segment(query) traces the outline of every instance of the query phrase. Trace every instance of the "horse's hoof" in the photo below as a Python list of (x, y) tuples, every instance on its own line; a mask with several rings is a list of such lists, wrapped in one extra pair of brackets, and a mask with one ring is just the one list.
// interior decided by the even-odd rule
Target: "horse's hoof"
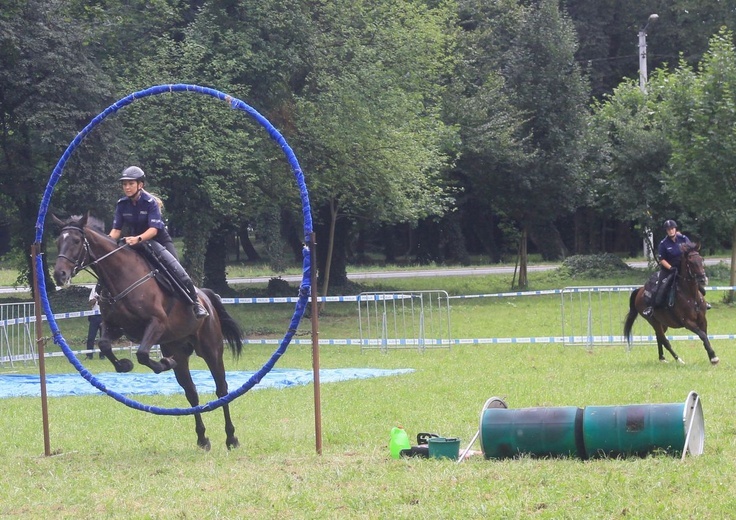
[(668, 361), (664, 358), (659, 358), (659, 361), (662, 363), (668, 363)]
[(711, 364), (715, 366), (716, 365), (720, 362), (719, 358), (717, 356), (710, 359)]
[(202, 441), (198, 441), (198, 447), (208, 452), (211, 448), (211, 444), (208, 438), (205, 437)]
[(229, 439), (226, 443), (228, 451), (229, 450), (237, 448), (240, 446), (239, 441), (236, 437), (231, 438), (233, 439)]
[(683, 359), (679, 358), (677, 360), (680, 364), (684, 365), (685, 363)]
[(113, 363), (117, 373), (126, 373), (132, 371), (134, 367), (133, 362), (126, 358), (122, 358), (124, 359), (120, 359)]

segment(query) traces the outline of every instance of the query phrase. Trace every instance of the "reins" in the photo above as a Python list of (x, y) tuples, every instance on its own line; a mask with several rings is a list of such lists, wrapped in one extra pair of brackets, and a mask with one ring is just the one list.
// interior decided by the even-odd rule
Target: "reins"
[(686, 282), (693, 282), (698, 283), (698, 276), (693, 274), (691, 264), (689, 260), (690, 255), (698, 251), (692, 250), (685, 253), (684, 260), (685, 265), (686, 263), (686, 272), (687, 272), (686, 276), (678, 273), (678, 277), (682, 278)]

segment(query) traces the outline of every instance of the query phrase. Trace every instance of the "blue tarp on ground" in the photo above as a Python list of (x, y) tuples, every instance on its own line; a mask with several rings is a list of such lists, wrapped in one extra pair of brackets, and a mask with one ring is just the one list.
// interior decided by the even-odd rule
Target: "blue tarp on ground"
[[(160, 374), (131, 372), (123, 374), (111, 372), (96, 374), (95, 377), (110, 389), (122, 394), (134, 395), (174, 394), (183, 392), (176, 380), (173, 373), (169, 371)], [(52, 397), (81, 395), (104, 394), (76, 373), (68, 374), (47, 374), (46, 380), (47, 396)], [(40, 396), (40, 379), (38, 375), (0, 374), (0, 398)], [(397, 369), (391, 370), (363, 368), (345, 368), (341, 369), (320, 369), (320, 383), (327, 383), (358, 379), (413, 373), (414, 369)], [(273, 368), (253, 389), (272, 388), (283, 388), (298, 385), (305, 385), (312, 382), (312, 370), (279, 369)], [(208, 370), (192, 370), (192, 376), (200, 394), (215, 393), (215, 385)], [(248, 381), (254, 372), (238, 371), (227, 371), (226, 376), (230, 390), (238, 388)]]

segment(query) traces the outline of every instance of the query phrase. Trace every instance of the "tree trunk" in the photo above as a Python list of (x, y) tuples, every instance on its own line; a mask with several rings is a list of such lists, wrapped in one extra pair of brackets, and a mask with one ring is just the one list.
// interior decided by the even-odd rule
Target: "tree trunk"
[(518, 284), (519, 288), (523, 289), (527, 288), (528, 284), (527, 270), (528, 264), (528, 251), (527, 247), (528, 243), (528, 234), (526, 225), (524, 225), (520, 238), (519, 251), (519, 282)]
[(584, 221), (583, 217), (581, 213), (582, 210), (579, 208), (575, 210), (574, 217), (574, 243), (573, 248), (574, 254), (579, 255), (584, 253), (583, 223)]
[(304, 237), (302, 228), (295, 220), (293, 214), (286, 210), (281, 210), (281, 226), (280, 230), (282, 238), (292, 252), (295, 263), (301, 263), (302, 259), (302, 249), (305, 241), (308, 241), (308, 237)]
[[(328, 245), (325, 257), (324, 272), (322, 278), (322, 296), (327, 296), (328, 292), (333, 253), (334, 249), (336, 223), (338, 214), (337, 205), (333, 198), (329, 201)], [(324, 300), (320, 306), (320, 312), (324, 309), (326, 301), (325, 303)]]
[(246, 256), (249, 261), (260, 261), (261, 257), (255, 249), (250, 239), (248, 229), (248, 224), (243, 224), (239, 230), (238, 235), (240, 240), (240, 244)]
[(210, 236), (208, 241), (204, 259), (204, 278), (203, 285), (211, 289), (220, 294), (227, 293), (229, 289), (226, 277), (226, 259), (227, 255), (226, 238), (225, 230), (221, 227), (215, 230)]
[[(732, 229), (732, 237), (731, 242), (732, 244), (731, 259), (730, 286), (733, 287), (736, 283), (736, 224)], [(726, 300), (727, 303), (732, 303), (734, 294), (733, 289), (727, 293)]]

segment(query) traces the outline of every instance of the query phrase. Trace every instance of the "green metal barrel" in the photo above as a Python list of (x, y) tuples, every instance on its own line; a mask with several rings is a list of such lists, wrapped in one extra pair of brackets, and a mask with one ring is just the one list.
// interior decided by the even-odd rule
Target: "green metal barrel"
[(584, 456), (584, 449), (582, 442), (582, 424), (583, 410), (577, 407), (555, 407), (551, 408), (536, 408), (514, 409), (490, 408), (482, 411), (480, 429), (481, 448), (486, 459), (501, 459), (524, 455), (539, 457), (555, 457)]
[(699, 455), (703, 452), (704, 438), (704, 429), (702, 409), (699, 398), (695, 392), (691, 392), (685, 403), (618, 406), (589, 406), (585, 408), (583, 418), (583, 434), (586, 456), (590, 458), (597, 457), (645, 456), (651, 453), (659, 451), (674, 455), (689, 451), (693, 455)]

